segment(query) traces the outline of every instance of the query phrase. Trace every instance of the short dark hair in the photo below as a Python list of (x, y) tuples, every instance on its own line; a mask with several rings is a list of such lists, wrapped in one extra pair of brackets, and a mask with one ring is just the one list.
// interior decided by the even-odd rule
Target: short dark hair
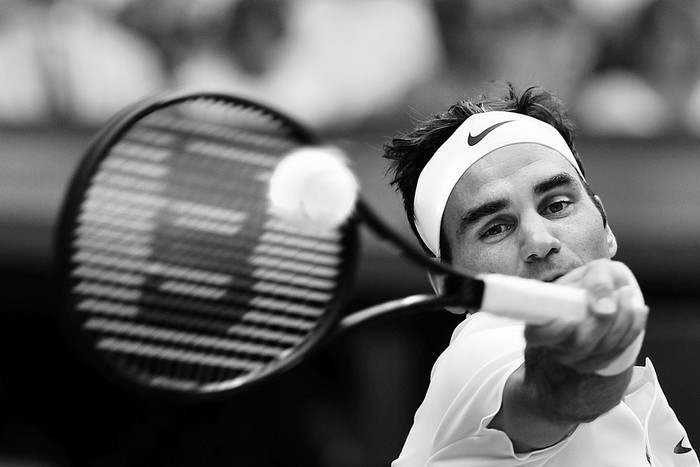
[[(418, 123), (412, 131), (393, 138), (384, 145), (384, 157), (391, 162), (386, 173), (393, 174), (391, 185), (402, 195), (405, 210), (411, 228), (425, 250), (430, 252), (418, 235), (415, 224), (414, 197), (419, 175), (427, 163), (439, 148), (470, 115), (491, 111), (506, 111), (524, 114), (538, 119), (553, 126), (562, 136), (571, 150), (581, 171), (585, 175), (585, 171), (574, 145), (574, 123), (567, 115), (567, 111), (562, 101), (553, 94), (540, 87), (532, 86), (521, 92), (510, 83), (502, 83), (503, 94), (494, 98), (484, 94), (473, 100), (462, 100), (451, 106), (447, 111), (435, 115), (429, 119)], [(602, 207), (594, 197), (589, 185), (584, 181), (586, 189), (603, 216), (604, 223), (607, 221)], [(450, 256), (441, 237), (443, 259), (449, 260)]]

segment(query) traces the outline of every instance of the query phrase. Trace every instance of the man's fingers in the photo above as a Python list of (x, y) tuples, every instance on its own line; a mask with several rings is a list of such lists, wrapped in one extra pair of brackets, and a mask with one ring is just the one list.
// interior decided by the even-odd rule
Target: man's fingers
[(586, 291), (588, 302), (588, 312), (580, 322), (573, 322), (568, 319), (555, 319), (548, 323), (538, 326), (526, 326), (525, 336), (529, 346), (547, 346), (558, 356), (557, 360), (562, 364), (573, 368), (580, 372), (592, 372), (604, 368), (626, 352), (645, 329), (648, 313), (639, 285), (630, 270), (622, 263), (605, 259), (593, 261), (559, 278), (558, 284), (582, 288)]
[(649, 312), (649, 308), (644, 303), (642, 298), (634, 286), (630, 285), (622, 288), (618, 291), (620, 307), (623, 310), (629, 310), (631, 316), (630, 325), (625, 333), (620, 335), (619, 347), (624, 348), (628, 347), (646, 327), (646, 324)]
[(595, 371), (606, 366), (610, 362), (620, 355), (634, 342), (645, 327), (649, 309), (645, 305), (639, 306), (638, 294), (633, 286), (624, 286), (617, 290), (615, 294), (617, 299), (616, 307), (618, 311), (608, 317), (604, 317), (594, 314), (582, 322), (568, 338), (554, 346), (561, 352), (560, 363), (573, 368), (582, 373)]
[(575, 330), (570, 321), (566, 320), (554, 320), (546, 324), (540, 325), (527, 325), (525, 328), (525, 336), (526, 340), (530, 346), (540, 346), (553, 347), (567, 340)]
[(615, 292), (619, 285), (620, 275), (615, 263), (611, 262), (595, 262), (590, 264), (588, 271), (582, 279), (582, 284), (588, 293), (590, 305), (590, 310), (594, 313), (603, 317), (610, 316), (617, 312), (618, 308), (617, 298)]
[[(525, 335), (529, 346), (547, 346), (559, 354), (558, 361), (583, 373), (595, 371), (604, 367), (627, 349), (645, 328), (648, 314), (648, 310), (635, 284), (625, 285), (612, 292), (607, 298), (615, 302), (611, 306), (615, 311), (611, 313), (591, 311), (585, 319), (577, 323), (566, 320), (555, 320), (542, 326), (526, 326)], [(603, 276), (602, 286), (608, 284), (613, 275)], [(606, 293), (605, 289), (598, 289), (598, 293)]]

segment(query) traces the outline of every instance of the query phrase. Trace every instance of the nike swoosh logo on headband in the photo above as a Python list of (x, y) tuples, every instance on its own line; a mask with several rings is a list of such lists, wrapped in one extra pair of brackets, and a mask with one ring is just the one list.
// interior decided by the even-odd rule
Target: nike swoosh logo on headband
[(474, 136), (470, 132), (468, 136), (468, 140), (467, 141), (469, 146), (473, 146), (477, 144), (487, 135), (492, 131), (498, 127), (506, 123), (512, 122), (514, 120), (509, 120), (507, 121), (499, 122), (487, 128), (480, 133)]

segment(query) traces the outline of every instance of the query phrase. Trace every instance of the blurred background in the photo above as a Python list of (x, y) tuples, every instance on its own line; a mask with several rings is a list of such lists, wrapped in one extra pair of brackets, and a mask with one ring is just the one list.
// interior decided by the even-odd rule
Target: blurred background
[[(695, 444), (700, 443), (699, 367), (700, 359), (700, 246), (696, 240), (700, 231), (700, 3), (692, 0), (198, 0), (2, 0), (0, 12), (0, 466), (386, 466), (398, 455), (427, 385), (432, 363), (448, 342), (451, 331), (461, 318), (447, 313), (412, 316), (354, 331), (290, 372), (250, 393), (226, 400), (188, 404), (137, 395), (104, 380), (82, 361), (59, 331), (60, 312), (55, 301), (53, 237), (66, 187), (95, 131), (117, 110), (155, 91), (184, 86), (231, 92), (269, 104), (295, 117), (349, 152), (369, 203), (409, 237), (399, 198), (387, 184), (381, 149), (387, 139), (456, 101), (492, 90), (492, 80), (509, 80), (519, 87), (541, 84), (565, 100), (579, 127), (578, 147), (594, 190), (602, 197), (620, 244), (619, 258), (635, 270), (652, 310), (644, 354), (653, 360), (666, 395)], [(368, 235), (350, 311), (390, 298), (429, 290), (424, 273), (384, 250)]]

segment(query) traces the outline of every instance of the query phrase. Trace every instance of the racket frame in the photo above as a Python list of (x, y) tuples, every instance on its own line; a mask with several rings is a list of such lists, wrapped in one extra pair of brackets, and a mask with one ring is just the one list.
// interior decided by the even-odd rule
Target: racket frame
[(315, 135), (284, 113), (268, 105), (225, 93), (185, 89), (157, 93), (124, 108), (109, 119), (98, 131), (88, 144), (78, 168), (69, 182), (60, 210), (54, 249), (58, 290), (59, 313), (69, 317), (57, 320), (66, 339), (87, 364), (112, 382), (141, 395), (178, 400), (205, 400), (226, 396), (256, 386), (297, 366), (334, 335), (333, 330), (341, 319), (344, 311), (343, 306), (350, 301), (360, 256), (360, 238), (358, 221), (354, 216), (339, 228), (343, 253), (336, 289), (323, 317), (305, 341), (286, 356), (266, 366), (263, 371), (231, 380), (223, 390), (216, 384), (209, 390), (183, 391), (151, 385), (147, 378), (139, 378), (130, 373), (127, 378), (124, 370), (94, 347), (92, 338), (85, 335), (86, 331), (81, 330), (82, 322), (75, 309), (76, 301), (71, 292), (80, 280), (70, 275), (75, 265), (72, 258), (76, 250), (72, 245), (84, 196), (100, 166), (115, 145), (143, 118), (159, 110), (189, 101), (200, 100), (220, 101), (236, 106), (252, 108), (283, 122), (292, 132), (291, 137), (303, 145), (318, 145), (319, 141)]

